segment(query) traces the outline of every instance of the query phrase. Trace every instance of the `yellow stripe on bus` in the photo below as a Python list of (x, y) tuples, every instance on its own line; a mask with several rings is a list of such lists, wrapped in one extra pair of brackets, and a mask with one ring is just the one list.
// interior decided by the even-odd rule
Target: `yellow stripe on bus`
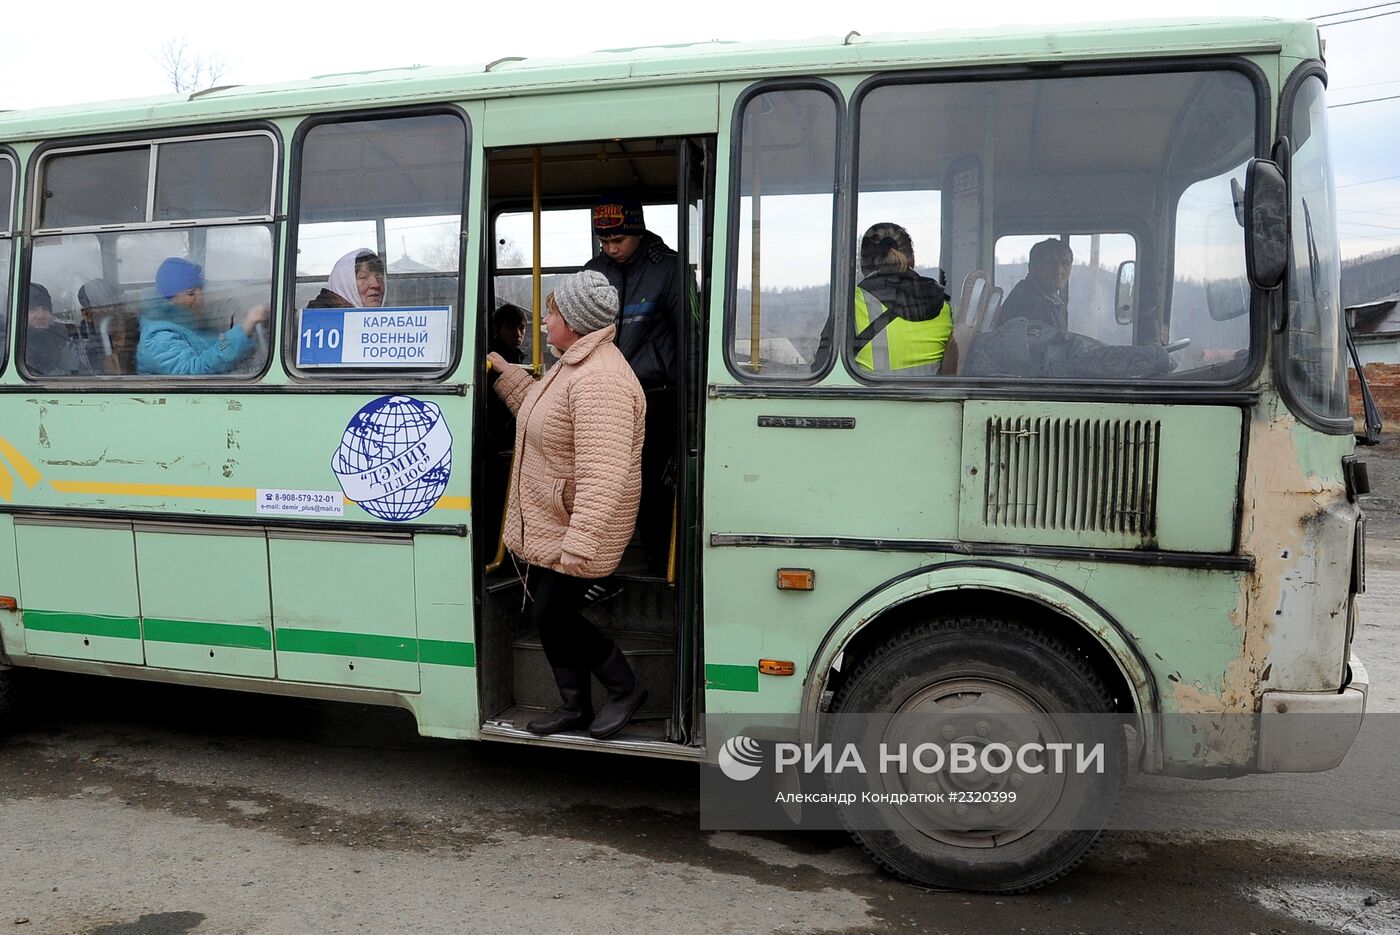
[(109, 482), (70, 481), (52, 480), (51, 485), (55, 490), (65, 493), (215, 499), (252, 501), (256, 499), (256, 490), (252, 488)]
[(7, 440), (0, 437), (0, 453), (13, 467), (28, 488), (33, 488), (41, 479), (41, 473)]
[(443, 496), (434, 504), (434, 509), (470, 510), (471, 506), (471, 498), (463, 496)]
[[(63, 493), (122, 496), (145, 496), (196, 499), (241, 500), (250, 501), (256, 500), (256, 488), (250, 488), (115, 482), (98, 482), (53, 480), (49, 482), (56, 491)], [(436, 502), (433, 509), (471, 510), (471, 498), (464, 496), (444, 496)], [(13, 482), (7, 473), (0, 471), (0, 499), (11, 500)], [(344, 502), (350, 505), (354, 502), (346, 498)]]

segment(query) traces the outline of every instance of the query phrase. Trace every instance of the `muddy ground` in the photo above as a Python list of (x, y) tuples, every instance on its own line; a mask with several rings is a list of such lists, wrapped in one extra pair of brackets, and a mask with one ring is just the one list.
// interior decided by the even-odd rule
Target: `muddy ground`
[(1372, 491), (1362, 502), (1367, 515), (1368, 533), (1372, 540), (1379, 542), (1400, 541), (1400, 431), (1391, 431), (1381, 436), (1380, 444), (1373, 447), (1357, 447), (1357, 458), (1366, 463)]
[(1024, 897), (988, 897), (925, 891), (882, 876), (841, 833), (708, 834), (697, 830), (696, 766), (498, 745), (439, 742), (417, 738), (410, 720), (394, 711), (227, 695), (209, 691), (45, 678), (55, 694), (39, 719), (0, 747), (0, 930), (101, 935), (176, 935), (180, 933), (499, 932), (872, 932), (1241, 933), (1400, 932), (1400, 835), (1388, 833), (1109, 834), (1082, 867), (1058, 884)]
[[(27, 723), (0, 739), (0, 932), (101, 935), (256, 933), (658, 932), (1221, 933), (1272, 935), (1335, 932), (1400, 935), (1400, 832), (1109, 833), (1076, 873), (1026, 897), (989, 897), (921, 890), (881, 875), (841, 833), (710, 833), (698, 831), (697, 766), (484, 743), (462, 744), (419, 738), (404, 712), (161, 686), (45, 676), (32, 680), (42, 700)], [(1366, 452), (1372, 482), (1369, 587), (1356, 645), (1371, 669), (1377, 707), (1400, 709), (1400, 445)]]

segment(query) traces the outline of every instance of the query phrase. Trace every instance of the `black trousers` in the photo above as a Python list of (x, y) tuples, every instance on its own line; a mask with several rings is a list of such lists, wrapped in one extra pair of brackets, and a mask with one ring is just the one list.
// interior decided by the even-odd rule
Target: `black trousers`
[(645, 432), (641, 460), (641, 475), (642, 483), (638, 519), (638, 531), (646, 552), (648, 571), (654, 575), (664, 575), (667, 569), (672, 527), (673, 495), (672, 488), (666, 484), (666, 468), (674, 457), (676, 444), (676, 394), (673, 388), (649, 390), (645, 392), (646, 403)]
[(585, 590), (596, 580), (570, 576), (542, 566), (526, 565), (526, 589), (531, 601), (531, 620), (538, 632), (545, 655), (551, 666), (557, 669), (593, 670), (599, 668), (611, 655), (615, 645), (579, 612)]

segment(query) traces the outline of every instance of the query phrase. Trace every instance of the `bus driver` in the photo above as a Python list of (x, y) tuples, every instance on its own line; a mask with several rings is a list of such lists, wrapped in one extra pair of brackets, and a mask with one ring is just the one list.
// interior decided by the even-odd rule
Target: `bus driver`
[(992, 326), (993, 330), (1016, 318), (1023, 318), (1064, 331), (1069, 330), (1067, 305), (1069, 278), (1073, 263), (1073, 253), (1068, 243), (1056, 238), (1050, 238), (1034, 244), (1029, 252), (1027, 277), (1013, 288), (1000, 307)]

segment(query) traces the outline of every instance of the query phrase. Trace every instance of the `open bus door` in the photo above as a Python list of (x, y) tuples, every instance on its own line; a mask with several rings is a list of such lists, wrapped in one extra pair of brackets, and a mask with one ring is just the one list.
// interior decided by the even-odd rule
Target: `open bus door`
[[(649, 690), (650, 699), (619, 738), (600, 742), (571, 731), (538, 739), (523, 730), (526, 722), (560, 701), (536, 634), (532, 634), (515, 565), (501, 548), (498, 513), (480, 510), (478, 559), (483, 569), (481, 651), (483, 736), (514, 740), (538, 740), (557, 745), (694, 745), (699, 704), (698, 517), (699, 421), (704, 382), (698, 369), (703, 358), (700, 289), (688, 288), (678, 346), (675, 404), (676, 443), (667, 473), (669, 546), (661, 574), (649, 569), (639, 542), (630, 547), (616, 576), (623, 586), (620, 596), (584, 608), (585, 615), (619, 645)], [(678, 274), (693, 284), (706, 268), (712, 222), (714, 136), (571, 142), (487, 149), (488, 269), (477, 335), (489, 336), (491, 314), (503, 301), (517, 304), (528, 314), (523, 362), (530, 365), (539, 319), (536, 311), (561, 277), (579, 270), (597, 251), (589, 220), (595, 197), (608, 191), (636, 191), (647, 208), (648, 226), (677, 251)], [(494, 455), (481, 448), (488, 434), (478, 431), (479, 465)], [(484, 380), (477, 414), (484, 414), (488, 389)], [(603, 701), (595, 686), (595, 709)]]

